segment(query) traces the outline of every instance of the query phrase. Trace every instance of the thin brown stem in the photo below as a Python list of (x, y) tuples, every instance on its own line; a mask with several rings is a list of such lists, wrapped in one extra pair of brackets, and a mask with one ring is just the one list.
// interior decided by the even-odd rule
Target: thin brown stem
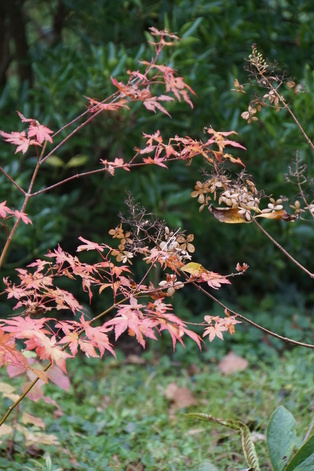
[[(6, 255), (10, 246), (14, 235), (20, 222), (21, 218), (19, 216), (15, 222), (11, 231), (7, 239), (4, 247), (1, 254), (0, 259), (0, 268), (1, 268), (4, 261)], [(30, 184), (29, 185), (28, 191), (25, 195), (24, 201), (21, 208), (21, 212), (24, 212), (31, 196), (31, 192), (38, 172), (40, 167), (40, 163), (38, 161), (37, 163), (33, 173)]]
[(260, 70), (259, 72), (267, 84), (269, 89), (272, 90), (278, 99), (283, 105), (284, 107), (288, 112), (296, 124), (312, 150), (314, 150), (314, 145), (310, 138), (307, 135), (304, 129), (301, 124), (296, 117), (282, 95), (278, 92), (277, 88), (273, 86), (273, 85), (266, 75), (262, 72)]
[(26, 194), (25, 190), (18, 185), (7, 173), (0, 165), (0, 170), (5, 176), (19, 191), (25, 195), (26, 195)]
[(43, 158), (42, 157), (41, 163), (45, 162), (48, 158), (52, 155), (66, 142), (75, 134), (81, 129), (88, 123), (92, 120), (99, 114), (104, 110), (100, 109), (94, 113), (87, 119), (82, 123), (79, 125), (70, 133), (58, 144)]
[[(296, 160), (296, 170), (297, 182), (300, 193), (301, 196), (304, 202), (312, 217), (314, 218), (314, 209), (312, 209), (308, 202), (303, 190), (301, 181), (301, 177), (299, 167), (299, 162), (298, 155), (297, 153)], [(306, 180), (303, 181), (303, 182), (304, 183)]]
[(297, 266), (308, 275), (313, 279), (314, 279), (314, 273), (311, 272), (306, 268), (286, 251), (266, 230), (257, 222), (255, 218), (252, 218), (253, 221), (257, 226), (276, 247), (288, 258)]
[[(6, 421), (9, 416), (13, 411), (21, 402), (36, 384), (39, 380), (41, 378), (37, 377), (36, 379), (32, 381), (25, 391), (21, 394), (17, 400), (10, 406), (5, 414), (0, 421), (0, 427)], [(48, 362), (50, 363), (42, 370), (45, 372), (52, 366), (52, 362)]]
[(282, 102), (285, 108), (289, 113), (297, 125), (307, 142), (311, 149), (314, 151), (314, 145), (311, 140), (307, 135), (302, 126), (294, 114), (291, 109), (285, 101), (286, 100), (282, 100)]
[(79, 173), (81, 174), (72, 175), (72, 176), (60, 181), (57, 183), (47, 187), (41, 190), (39, 190), (31, 194), (31, 197), (36, 196), (49, 191), (57, 187), (69, 182), (69, 181), (83, 177), (88, 176), (106, 171), (105, 167), (100, 169), (97, 169), (85, 172)]
[(314, 349), (314, 345), (301, 342), (291, 339), (287, 337), (284, 337), (274, 332), (267, 329), (244, 316), (233, 310), (228, 307), (207, 291), (201, 286), (195, 282), (192, 282), (193, 285), (204, 294), (230, 313), (241, 319), (245, 322), (253, 326), (269, 335), (270, 335), (283, 341), (290, 344), (304, 347)]

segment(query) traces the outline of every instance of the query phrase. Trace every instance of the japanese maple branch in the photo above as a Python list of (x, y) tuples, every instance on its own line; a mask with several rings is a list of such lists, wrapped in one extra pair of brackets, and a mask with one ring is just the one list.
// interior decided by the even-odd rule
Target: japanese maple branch
[[(11, 406), (10, 406), (5, 414), (0, 421), (0, 427), (6, 420), (13, 411), (20, 403), (33, 388), (36, 385), (40, 378), (38, 377), (33, 380), (27, 388)], [(90, 322), (90, 324), (95, 321), (107, 314), (119, 304), (123, 303), (129, 299), (129, 297), (125, 297), (125, 298), (114, 304), (94, 318)], [(53, 363), (50, 361), (43, 370), (45, 372), (49, 370)], [(70, 342), (66, 343), (61, 349), (62, 352), (66, 350), (69, 346)], [(84, 329), (82, 329), (77, 333), (79, 337), (84, 333)]]
[[(88, 176), (99, 173), (108, 171), (108, 169), (104, 167), (105, 168), (91, 170), (86, 172), (79, 173), (66, 178), (52, 185), (37, 191), (31, 194), (32, 197), (47, 192), (72, 180), (74, 180), (83, 177)], [(149, 165), (147, 163), (143, 162), (134, 163), (130, 163), (135, 159), (137, 155), (132, 158), (132, 159), (128, 164), (128, 169), (131, 165), (133, 167), (145, 166)], [(170, 158), (166, 160), (169, 162), (169, 161), (180, 160), (179, 158)]]
[(311, 272), (295, 259), (290, 254), (290, 253), (285, 250), (268, 232), (257, 222), (255, 218), (252, 219), (257, 226), (276, 247), (287, 257), (296, 265), (303, 271), (313, 279), (314, 279), (314, 273)]
[[(10, 406), (5, 414), (0, 421), (0, 427), (6, 420), (13, 411), (33, 388), (36, 385), (40, 378), (38, 377), (33, 380), (27, 388), (11, 406)], [(108, 308), (92, 319), (89, 323), (90, 324), (98, 320), (106, 315), (114, 309), (119, 305), (129, 300), (131, 295), (135, 296), (140, 295), (140, 291), (136, 293), (137, 287), (133, 293), (125, 297), (119, 301), (114, 303)], [(43, 370), (45, 372), (49, 370), (53, 363), (50, 361)], [(67, 342), (61, 349), (62, 352), (66, 350), (69, 346), (71, 342)], [(86, 330), (82, 329), (77, 332), (78, 337), (84, 334), (82, 333)], [(137, 285), (140, 286), (143, 281), (147, 275), (147, 272), (141, 281), (141, 283)], [(151, 270), (153, 265), (151, 265), (148, 272)]]
[(102, 168), (100, 169), (96, 169), (89, 171), (80, 173), (67, 178), (56, 183), (50, 186), (43, 189), (37, 191), (31, 194), (32, 197), (49, 191), (57, 187), (69, 182), (69, 181), (94, 174), (103, 172), (107, 170), (106, 168)]
[(282, 336), (272, 331), (271, 331), (256, 323), (228, 307), (207, 291), (201, 286), (195, 282), (191, 282), (195, 287), (208, 297), (212, 299), (213, 301), (232, 314), (241, 319), (245, 322), (268, 334), (285, 342), (288, 343), (312, 349), (314, 349), (314, 345), (301, 342)]
[(75, 134), (99, 114), (104, 111), (100, 108), (99, 110), (95, 112), (88, 118), (82, 123), (79, 125), (71, 132), (58, 144), (43, 158), (42, 157), (41, 163), (45, 162), (48, 158), (52, 155), (66, 142)]

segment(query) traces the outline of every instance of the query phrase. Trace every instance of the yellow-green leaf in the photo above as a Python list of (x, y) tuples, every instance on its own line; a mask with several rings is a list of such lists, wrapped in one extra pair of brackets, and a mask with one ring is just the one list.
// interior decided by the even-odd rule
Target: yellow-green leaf
[(83, 166), (89, 159), (90, 158), (86, 155), (77, 155), (73, 157), (67, 162), (66, 167), (70, 168), (74, 167)]

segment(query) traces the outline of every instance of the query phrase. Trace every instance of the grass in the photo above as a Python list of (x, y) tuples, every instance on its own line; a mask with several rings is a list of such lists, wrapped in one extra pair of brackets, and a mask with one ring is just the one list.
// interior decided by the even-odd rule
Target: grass
[[(81, 471), (122, 470), (132, 471), (163, 470), (176, 471), (195, 470), (202, 471), (241, 470), (247, 467), (242, 454), (240, 439), (236, 432), (214, 424), (193, 421), (184, 416), (185, 412), (204, 412), (223, 419), (237, 419), (247, 423), (256, 438), (256, 447), (262, 470), (271, 469), (268, 459), (265, 438), (266, 425), (272, 412), (279, 404), (283, 404), (296, 417), (300, 438), (309, 430), (313, 389), (311, 372), (313, 353), (304, 349), (294, 349), (279, 355), (274, 353), (263, 360), (248, 355), (249, 365), (246, 370), (226, 376), (220, 373), (217, 358), (206, 359), (206, 354), (197, 354), (194, 346), (188, 346), (186, 351), (180, 350), (174, 355), (158, 357), (152, 349), (140, 356), (126, 356), (120, 352), (118, 362), (108, 357), (104, 361), (83, 359), (70, 362), (68, 368), (72, 386), (68, 392), (50, 384), (44, 393), (54, 399), (62, 408), (63, 416), (56, 412), (52, 406), (42, 401), (35, 403), (27, 400), (22, 407), (30, 413), (43, 419), (46, 425), (45, 434), (57, 436), (60, 445), (41, 444), (40, 437), (36, 444), (27, 444), (22, 433), (17, 430), (14, 437), (14, 446), (3, 436), (0, 452), (0, 469), (13, 470)], [(196, 404), (181, 409), (180, 401), (169, 398), (169, 385), (188, 388)], [(31, 425), (27, 425), (30, 431), (41, 430)], [(6, 399), (1, 408), (2, 412), (9, 403)]]

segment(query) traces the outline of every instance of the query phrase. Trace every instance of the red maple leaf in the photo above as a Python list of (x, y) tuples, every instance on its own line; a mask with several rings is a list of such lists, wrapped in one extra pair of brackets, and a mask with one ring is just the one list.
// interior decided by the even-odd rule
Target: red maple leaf
[[(86, 339), (88, 339), (89, 343), (94, 347), (98, 349), (102, 358), (103, 355), (106, 349), (107, 350), (116, 357), (116, 355), (113, 349), (112, 345), (109, 341), (109, 336), (108, 338), (107, 332), (112, 330), (112, 327), (108, 327), (105, 325), (94, 327), (91, 326), (89, 321), (86, 321), (82, 315), (80, 319), (80, 324), (84, 330), (84, 334)], [(79, 341), (80, 346), (82, 349), (81, 341)]]
[(25, 356), (15, 348), (15, 343), (12, 335), (5, 333), (0, 327), (0, 366), (7, 365), (13, 365), (17, 367), (22, 367), (23, 370), (27, 369), (28, 365), (27, 361)]
[(65, 373), (67, 373), (66, 368), (66, 359), (72, 357), (72, 356), (58, 347), (55, 335), (50, 338), (41, 331), (33, 332), (33, 336), (28, 340), (25, 343), (28, 350), (35, 350), (40, 359), (44, 360), (48, 359), (53, 365), (55, 364)]
[(166, 330), (168, 331), (171, 337), (174, 351), (178, 340), (184, 347), (184, 345), (182, 338), (184, 334), (188, 335), (191, 338), (196, 342), (201, 350), (201, 339), (199, 335), (192, 331), (187, 328), (185, 323), (179, 318), (175, 315), (171, 313), (172, 309), (172, 305), (164, 303), (160, 298), (151, 303), (151, 301), (147, 306), (146, 311), (151, 317), (155, 319), (157, 323), (159, 332)]
[(156, 113), (156, 109), (157, 109), (163, 113), (171, 117), (171, 116), (167, 110), (158, 102), (161, 101), (170, 101), (174, 98), (163, 95), (156, 97), (151, 97), (143, 101), (143, 106), (144, 104), (145, 108)]
[(36, 120), (32, 118), (25, 118), (23, 114), (18, 111), (17, 112), (22, 122), (26, 122), (30, 123), (28, 130), (28, 136), (29, 138), (35, 136), (36, 136), (37, 143), (41, 144), (46, 140), (52, 143), (52, 139), (50, 135), (51, 134), (53, 134), (53, 131), (46, 127), (47, 126), (42, 125)]
[(118, 306), (118, 314), (111, 320), (107, 321), (104, 325), (106, 327), (114, 326), (116, 341), (120, 336), (120, 335), (128, 329), (130, 336), (136, 336), (137, 341), (145, 348), (145, 341), (144, 336), (156, 340), (156, 336), (153, 329), (156, 327), (156, 322), (144, 316), (142, 311), (143, 305), (137, 303), (136, 299), (131, 297), (130, 304), (122, 304)]
[(78, 349), (79, 331), (79, 323), (75, 321), (71, 321), (63, 322), (65, 321), (61, 321), (55, 324), (56, 329), (57, 328), (61, 328), (61, 329), (65, 335), (59, 341), (60, 344), (68, 344), (70, 350), (73, 356), (74, 357), (77, 353)]

